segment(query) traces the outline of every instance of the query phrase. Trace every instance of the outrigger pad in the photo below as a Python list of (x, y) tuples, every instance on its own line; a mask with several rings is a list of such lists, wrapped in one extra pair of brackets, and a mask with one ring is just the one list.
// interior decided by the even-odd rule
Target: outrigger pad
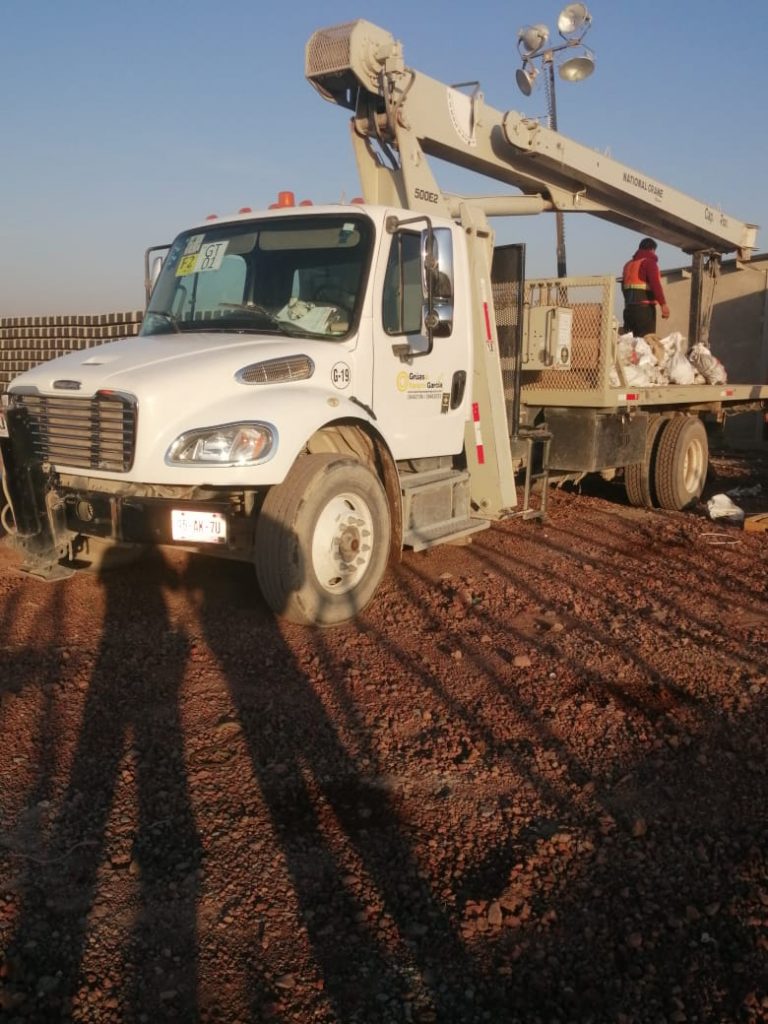
[(75, 574), (76, 570), (67, 566), (57, 563), (51, 565), (39, 564), (24, 564), (20, 567), (22, 571), (28, 574), (47, 582), (56, 582), (70, 577)]
[(9, 539), (12, 547), (19, 552), (23, 559), (19, 571), (45, 581), (53, 582), (69, 578), (76, 570), (71, 565), (63, 564), (64, 558), (58, 551), (40, 537), (26, 538), (12, 535)]

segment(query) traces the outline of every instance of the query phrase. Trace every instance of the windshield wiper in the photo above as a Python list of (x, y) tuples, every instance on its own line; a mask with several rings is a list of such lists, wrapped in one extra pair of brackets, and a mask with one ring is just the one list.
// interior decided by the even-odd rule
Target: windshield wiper
[[(265, 320), (271, 328), (293, 336), (302, 335), (306, 333), (297, 325), (278, 316), (258, 304), (243, 304), (222, 302), (218, 305), (226, 310), (230, 310), (235, 317), (239, 314), (246, 314), (249, 319), (258, 319)], [(210, 327), (218, 321), (215, 320), (210, 322)], [(220, 319), (227, 320), (226, 313)]]

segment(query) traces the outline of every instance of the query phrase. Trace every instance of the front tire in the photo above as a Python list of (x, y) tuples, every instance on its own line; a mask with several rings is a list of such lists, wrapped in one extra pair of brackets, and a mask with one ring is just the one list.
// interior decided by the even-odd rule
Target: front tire
[(292, 622), (324, 626), (338, 625), (351, 619), (370, 602), (386, 570), (390, 543), (390, 517), (386, 496), (378, 477), (359, 461), (333, 453), (305, 455), (297, 461), (283, 483), (270, 489), (262, 507), (256, 529), (256, 574), (262, 594), (273, 611)]
[(671, 418), (662, 432), (657, 447), (655, 466), (655, 489), (659, 507), (671, 510), (682, 510), (695, 504), (703, 493), (708, 467), (708, 444), (706, 430), (701, 420), (695, 416), (678, 415)]

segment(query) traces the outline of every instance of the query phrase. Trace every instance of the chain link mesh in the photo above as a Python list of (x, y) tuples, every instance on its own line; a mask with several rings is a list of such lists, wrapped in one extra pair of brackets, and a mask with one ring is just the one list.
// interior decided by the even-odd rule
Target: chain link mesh
[(601, 390), (607, 387), (613, 328), (613, 278), (601, 278), (574, 278), (527, 280), (524, 289), (524, 306), (526, 311), (541, 306), (570, 309), (572, 313), (572, 347), (570, 369), (523, 370), (523, 391), (542, 392), (548, 390), (574, 392)]

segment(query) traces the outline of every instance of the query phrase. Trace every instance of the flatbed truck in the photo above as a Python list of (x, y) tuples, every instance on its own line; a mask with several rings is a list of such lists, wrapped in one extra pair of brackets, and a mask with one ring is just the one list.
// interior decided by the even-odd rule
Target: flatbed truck
[[(286, 192), (272, 208), (203, 221), (181, 232), (171, 245), (150, 248), (145, 259), (148, 302), (140, 335), (41, 364), (11, 381), (0, 421), (7, 528), (29, 571), (51, 579), (72, 572), (93, 544), (170, 545), (251, 562), (263, 596), (276, 613), (298, 623), (328, 627), (351, 620), (371, 601), (388, 565), (403, 552), (464, 539), (510, 516), (544, 518), (550, 475), (623, 474), (629, 502), (650, 507), (684, 509), (700, 498), (709, 460), (704, 418), (768, 406), (768, 386), (757, 384), (627, 387), (618, 366), (614, 276), (526, 279), (524, 245), (496, 245), (490, 219), (553, 212), (588, 213), (677, 246), (692, 256), (691, 342), (703, 338), (702, 281), (725, 253), (749, 260), (757, 230), (516, 113), (492, 109), (479, 90), (444, 85), (405, 65), (402, 45), (382, 28), (360, 19), (315, 32), (306, 47), (306, 77), (325, 99), (351, 112), (350, 133), (362, 185), (362, 201), (329, 205), (296, 204)], [(516, 191), (487, 196), (449, 194), (439, 188), (430, 164), (431, 156), (471, 170)], [(541, 501), (530, 501), (537, 482)]]

